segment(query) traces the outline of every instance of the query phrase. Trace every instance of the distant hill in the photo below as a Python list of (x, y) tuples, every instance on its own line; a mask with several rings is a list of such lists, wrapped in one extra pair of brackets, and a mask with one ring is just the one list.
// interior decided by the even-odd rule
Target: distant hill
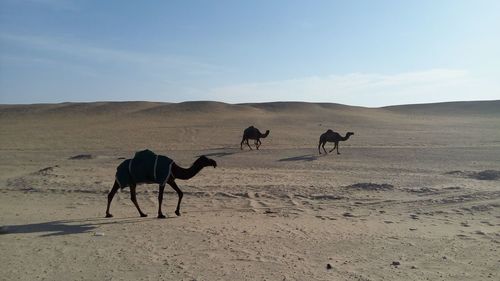
[(498, 146), (500, 138), (500, 101), (442, 103), (394, 106), (377, 108), (360, 107), (331, 103), (282, 102), (231, 104), (209, 101), (196, 101), (177, 103), (168, 103), (135, 101), (131, 102), (103, 102), (15, 105), (0, 105), (0, 126), (2, 134), (0, 145), (3, 149), (38, 149), (61, 151), (78, 147), (82, 149), (123, 149), (131, 151), (146, 147), (162, 149), (194, 149), (220, 147), (238, 147), (243, 129), (252, 125), (262, 130), (271, 130), (270, 137), (266, 139), (266, 146), (277, 148), (315, 147), (317, 143), (319, 135), (329, 129), (344, 133), (352, 130), (356, 135), (345, 145), (352, 146), (381, 146), (388, 147), (415, 146)]
[(126, 114), (153, 114), (166, 115), (186, 113), (198, 114), (209, 113), (229, 113), (234, 112), (245, 113), (316, 113), (336, 111), (340, 112), (377, 113), (387, 113), (419, 115), (451, 115), (455, 116), (470, 115), (500, 115), (500, 99), (491, 101), (475, 101), (422, 104), (402, 105), (372, 108), (345, 105), (333, 103), (282, 102), (254, 103), (232, 104), (210, 101), (195, 101), (176, 103), (148, 102), (142, 101), (118, 102), (63, 103), (51, 104), (7, 105), (0, 105), (0, 116), (45, 115), (76, 115)]
[(402, 105), (383, 107), (381, 108), (394, 112), (406, 114), (416, 114), (439, 115), (500, 115), (500, 100), (493, 100), (491, 101), (476, 101), (454, 102), (435, 103)]

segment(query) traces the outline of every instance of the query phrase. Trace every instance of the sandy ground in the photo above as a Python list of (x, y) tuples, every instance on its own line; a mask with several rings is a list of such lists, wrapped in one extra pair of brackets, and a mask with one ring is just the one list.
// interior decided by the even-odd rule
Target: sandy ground
[[(500, 274), (500, 101), (404, 106), (373, 109), (329, 104), (280, 103), (235, 105), (207, 102), (172, 104), (138, 102), (10, 106), (0, 106), (0, 280), (462, 280), (499, 280)], [(113, 183), (116, 165), (144, 147), (168, 156), (186, 168), (201, 154), (218, 161), (218, 168), (205, 168), (195, 178), (177, 183), (185, 193), (179, 218), (174, 213), (177, 196), (168, 186), (162, 210), (170, 217), (164, 220), (156, 219), (158, 186), (140, 185), (138, 202), (149, 218), (139, 217), (127, 190), (118, 193), (111, 207), (114, 218), (104, 219), (106, 196)], [(341, 154), (317, 155), (318, 136), (329, 128), (342, 133), (352, 130), (356, 134), (340, 146)], [(250, 125), (271, 130), (259, 151), (239, 150), (242, 130)]]

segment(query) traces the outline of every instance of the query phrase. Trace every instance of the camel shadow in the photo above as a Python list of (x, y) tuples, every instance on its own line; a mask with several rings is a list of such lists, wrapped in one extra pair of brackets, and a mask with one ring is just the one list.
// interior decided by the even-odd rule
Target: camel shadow
[(28, 224), (20, 225), (5, 225), (0, 228), (0, 235), (17, 234), (32, 234), (39, 233), (41, 237), (46, 237), (66, 235), (77, 234), (90, 233), (96, 230), (99, 226), (111, 224), (116, 224), (135, 223), (156, 220), (156, 218), (127, 218), (116, 220), (117, 219), (112, 220), (100, 218), (91, 218), (89, 219), (62, 220)]
[(305, 154), (307, 155), (303, 155), (286, 158), (279, 159), (278, 161), (282, 162), (285, 161), (314, 161), (318, 159), (318, 156), (311, 154)]
[[(214, 153), (203, 154), (204, 156), (209, 157), (222, 157), (232, 155), (235, 153), (233, 152), (212, 152)], [(196, 157), (200, 157), (203, 155), (199, 155)]]
[(40, 233), (42, 237), (58, 236), (63, 235), (74, 234), (78, 234), (90, 232), (98, 227), (89, 223), (73, 224), (66, 221), (48, 221), (50, 222), (35, 223), (31, 224), (17, 225), (10, 225), (4, 226), (3, 225), (1, 235), (12, 234), (19, 234)]

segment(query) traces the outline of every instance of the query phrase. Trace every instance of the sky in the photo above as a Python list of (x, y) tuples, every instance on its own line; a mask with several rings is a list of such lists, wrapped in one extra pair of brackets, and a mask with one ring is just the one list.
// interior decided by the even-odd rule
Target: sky
[(329, 102), (372, 107), (401, 104), (472, 100), (500, 100), (500, 1), (424, 0), (307, 1), (253, 0), (204, 1), (46, 0), (0, 0), (0, 104), (15, 104), (138, 100), (145, 101), (176, 102), (196, 100), (209, 100), (233, 103), (283, 101)]

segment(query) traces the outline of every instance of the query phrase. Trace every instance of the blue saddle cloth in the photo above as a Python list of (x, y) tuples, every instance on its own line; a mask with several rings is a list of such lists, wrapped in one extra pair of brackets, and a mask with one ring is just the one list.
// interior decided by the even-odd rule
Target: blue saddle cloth
[(134, 158), (125, 160), (117, 167), (116, 176), (116, 180), (122, 189), (133, 184), (154, 183), (161, 184), (161, 185), (165, 184), (168, 179), (171, 175), (171, 171), (173, 160), (165, 156), (156, 154), (148, 149), (136, 152)]

